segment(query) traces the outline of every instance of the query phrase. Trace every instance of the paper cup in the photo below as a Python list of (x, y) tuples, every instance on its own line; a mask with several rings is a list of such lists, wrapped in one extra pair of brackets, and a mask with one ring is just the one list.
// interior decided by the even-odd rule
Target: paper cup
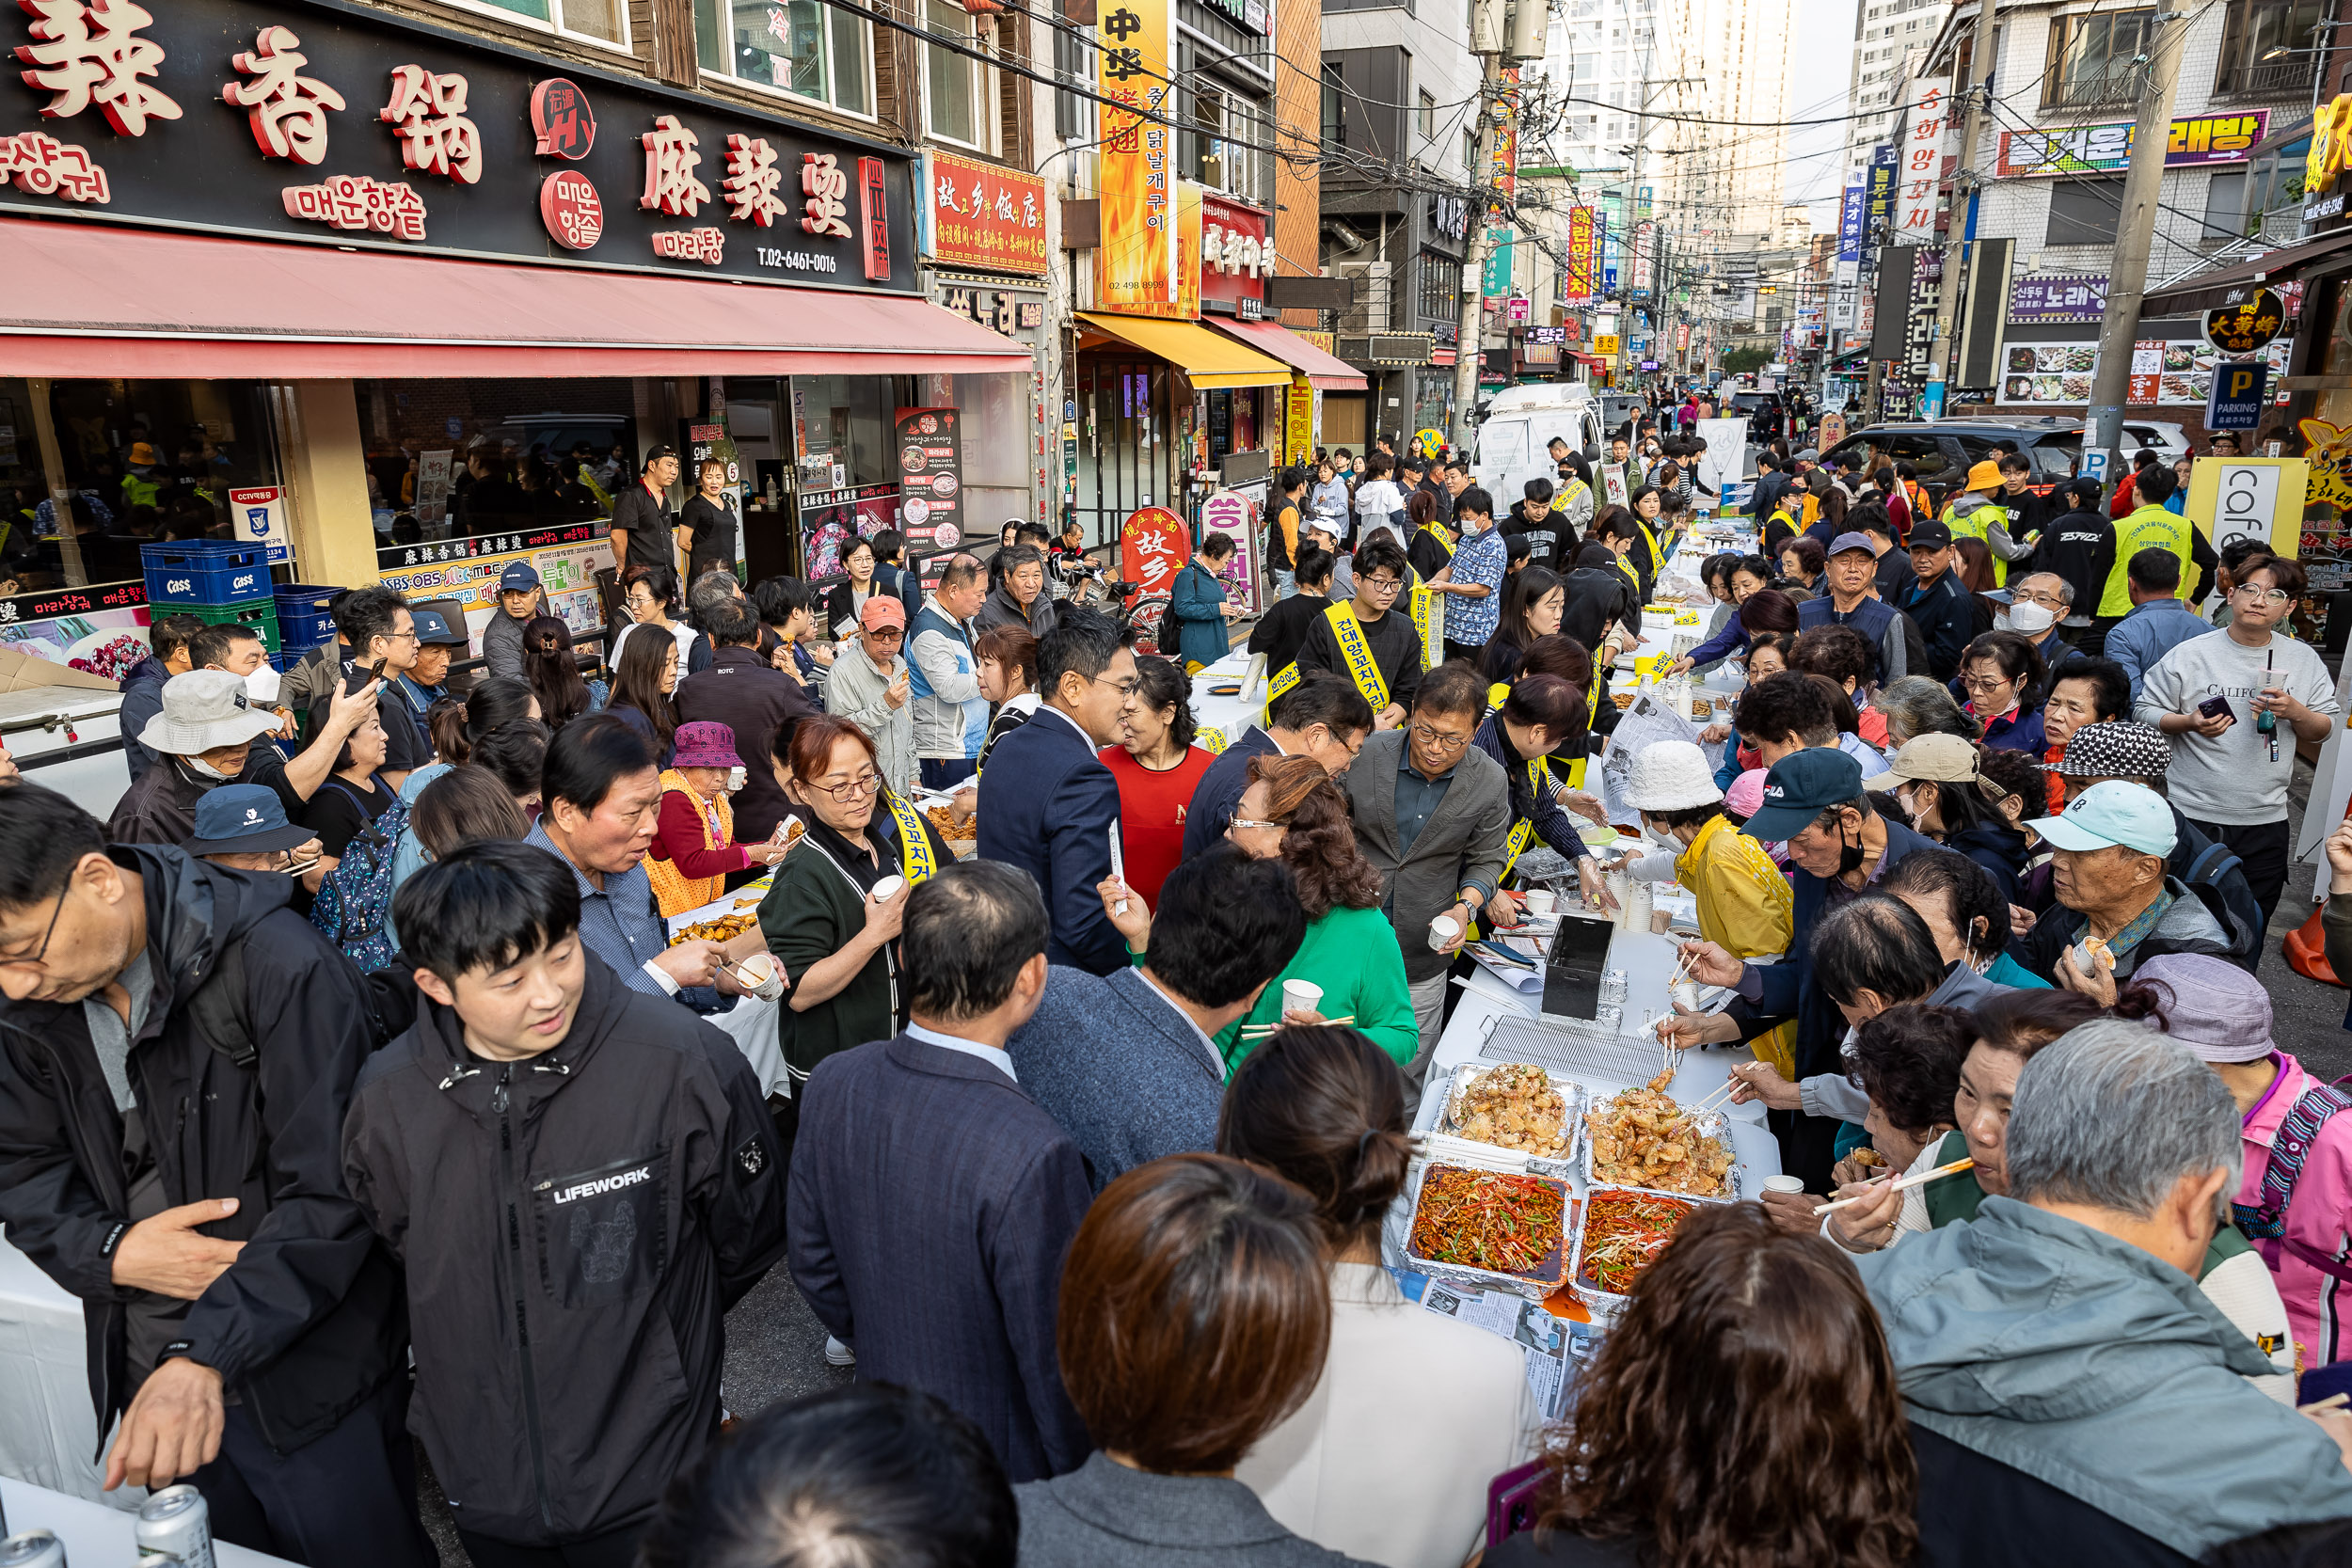
[(764, 953), (752, 955), (739, 961), (736, 966), (744, 974), (755, 977), (758, 982), (752, 992), (756, 998), (771, 1000), (782, 995), (784, 988), (782, 977), (771, 956)]
[(1792, 1175), (1782, 1174), (1764, 1177), (1761, 1183), (1763, 1191), (1792, 1195), (1802, 1194), (1804, 1190), (1802, 1179)]
[(1542, 916), (1549, 916), (1555, 911), (1557, 897), (1551, 891), (1544, 889), (1530, 889), (1520, 894), (1530, 913)]
[(908, 884), (903, 877), (893, 875), (882, 879), (874, 885), (870, 896), (874, 902), (884, 902), (897, 896)]
[(1428, 943), (1432, 950), (1443, 951), (1461, 932), (1461, 927), (1448, 916), (1441, 915), (1433, 919), (1429, 927)]
[(1312, 982), (1295, 979), (1282, 981), (1281, 991), (1283, 1011), (1319, 1011), (1324, 993), (1323, 988)]
[(1686, 978), (1673, 983), (1670, 987), (1670, 1000), (1684, 1011), (1694, 1012), (1699, 1011), (1699, 987), (1695, 982)]
[(1659, 910), (1653, 909), (1649, 917), (1649, 929), (1655, 934), (1666, 934), (1670, 928), (1672, 918), (1672, 911), (1668, 910)]

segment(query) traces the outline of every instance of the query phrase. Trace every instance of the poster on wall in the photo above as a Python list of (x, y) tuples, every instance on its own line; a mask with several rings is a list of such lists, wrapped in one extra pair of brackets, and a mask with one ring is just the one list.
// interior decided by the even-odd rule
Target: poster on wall
[[(895, 420), (898, 450), (900, 509), (904, 529), (911, 536), (930, 534), (944, 524), (962, 531), (963, 508), (959, 411), (951, 407), (899, 408)], [(819, 575), (812, 565), (810, 575)]]
[[(2002, 353), (2003, 372), (1995, 402), (2007, 404), (2088, 404), (2098, 361), (2097, 346), (2091, 341), (2039, 342), (2011, 341), (2005, 342)], [(2201, 339), (2141, 340), (2133, 346), (2128, 402), (2131, 406), (2192, 405), (2202, 409), (2211, 391), (2214, 369), (2227, 358)], [(2281, 374), (2290, 344), (2283, 341), (2269, 347), (2261, 356)]]
[(797, 500), (804, 578), (811, 580), (843, 574), (842, 554), (852, 535), (869, 539), (882, 531), (897, 527), (902, 494), (898, 485), (868, 485), (836, 490), (802, 492)]
[(429, 531), (444, 528), (447, 522), (448, 505), (453, 484), (453, 450), (437, 450), (420, 452), (412, 513), (421, 527)]
[(143, 583), (129, 582), (94, 589), (61, 589), (0, 597), (0, 646), (18, 654), (119, 682), (151, 653), (146, 632), (151, 620)]
[[(1219, 575), (1231, 601), (1241, 605), (1250, 615), (1260, 613), (1264, 603), (1260, 578), (1260, 508), (1249, 496), (1238, 490), (1222, 490), (1210, 495), (1201, 504), (1200, 518), (1204, 542), (1213, 532), (1230, 535), (1236, 546), (1236, 554)], [(1265, 486), (1262, 483), (1253, 487), (1262, 493)]]
[(614, 565), (609, 536), (597, 524), (582, 524), (529, 535), (511, 535), (458, 542), (478, 546), (512, 539), (518, 547), (433, 561), (434, 549), (421, 546), (403, 553), (421, 557), (414, 564), (383, 573), (381, 584), (417, 599), (459, 599), (464, 603), (472, 656), (481, 656), (481, 636), (493, 614), (501, 612), (497, 600), (498, 580), (509, 563), (528, 562), (539, 574), (551, 613), (564, 621), (576, 639), (601, 629), (602, 612), (595, 573)]

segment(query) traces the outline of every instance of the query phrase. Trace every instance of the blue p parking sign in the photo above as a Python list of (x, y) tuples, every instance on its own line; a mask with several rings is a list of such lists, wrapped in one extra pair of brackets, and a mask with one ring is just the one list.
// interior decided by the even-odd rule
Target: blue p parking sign
[(2214, 366), (2204, 422), (2213, 431), (2251, 431), (2257, 428), (2266, 399), (2269, 366), (2262, 361), (2222, 361)]

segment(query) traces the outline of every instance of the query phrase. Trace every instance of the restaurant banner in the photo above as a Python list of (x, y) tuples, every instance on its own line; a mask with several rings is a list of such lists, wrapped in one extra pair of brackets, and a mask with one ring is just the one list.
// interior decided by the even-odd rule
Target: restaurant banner
[(927, 153), (924, 206), (929, 253), (937, 263), (1042, 277), (1048, 266), (1044, 221), (1045, 183), (1041, 177), (931, 149)]
[(1179, 320), (1198, 320), (1201, 314), (1203, 216), (1203, 188), (1198, 183), (1180, 180), (1175, 186), (1176, 293), (1172, 300), (1134, 299), (1121, 302), (1109, 301), (1101, 292), (1105, 278), (1100, 267), (1096, 268), (1096, 309), (1111, 313)]
[(1874, 146), (1870, 161), (1866, 170), (1863, 245), (1866, 252), (1886, 243), (1893, 213), (1899, 161), (1898, 150), (1892, 143), (1881, 143)]
[[(1995, 178), (2044, 178), (2081, 173), (2122, 171), (2128, 165), (2135, 126), (2131, 120), (2081, 126), (2004, 132), (1999, 136)], [(2169, 169), (2246, 162), (2267, 131), (2268, 109), (2174, 119), (2170, 123), (2164, 164)]]
[(1203, 299), (1232, 303), (1239, 320), (1263, 319), (1264, 278), (1274, 275), (1275, 253), (1268, 233), (1267, 216), (1263, 211), (1213, 192), (1201, 193), (1201, 234), (1200, 244), (1200, 291)]
[(1314, 400), (1317, 395), (1305, 372), (1294, 372), (1285, 407), (1284, 442), (1287, 463), (1304, 466), (1311, 456), (1314, 440)]
[(599, 630), (604, 618), (595, 573), (614, 564), (607, 523), (596, 521), (502, 534), (378, 549), (380, 583), (417, 601), (456, 599), (464, 604), (472, 657), (480, 656), (482, 631), (498, 610), (498, 582), (509, 564), (524, 562), (537, 569), (551, 610), (577, 637)]
[(1931, 245), (1936, 243), (1942, 166), (1950, 132), (1949, 78), (1920, 78), (1915, 82), (1903, 119), (1904, 132), (1889, 242), (1896, 245)]
[(1116, 311), (1173, 305), (1179, 293), (1177, 228), (1179, 213), (1172, 135), (1165, 119), (1173, 108), (1169, 70), (1174, 0), (1116, 0), (1098, 26), (1106, 42), (1099, 52), (1098, 75), (1104, 139), (1096, 157), (1101, 242), (1095, 263), (1095, 297), (1098, 308)]
[(921, 533), (936, 536), (943, 524), (962, 530), (960, 413), (952, 407), (899, 408), (895, 419), (900, 472), (900, 514), (903, 531), (911, 536)]
[(172, 4), (8, 10), (0, 43), (36, 67), (0, 101), (0, 210), (43, 217), (139, 223), (288, 242), (855, 289), (914, 290), (913, 162), (899, 150), (816, 132), (780, 118), (567, 62), (561, 66), (509, 46), (326, 0), (172, 0)]
[(1139, 596), (1168, 594), (1177, 573), (1189, 562), (1192, 553), (1188, 531), (1181, 518), (1164, 507), (1147, 506), (1135, 511), (1120, 528), (1120, 580), (1140, 583)]
[(1200, 517), (1204, 544), (1211, 534), (1221, 533), (1231, 537), (1237, 550), (1221, 576), (1232, 602), (1240, 604), (1248, 614), (1259, 614), (1265, 607), (1261, 583), (1259, 536), (1259, 508), (1248, 494), (1231, 489), (1215, 492), (1201, 502)]
[(2009, 322), (2036, 324), (2097, 321), (2105, 312), (2108, 280), (2106, 275), (2059, 275), (2017, 278), (2011, 283), (2008, 313)]
[(1563, 302), (1572, 308), (1588, 306), (1597, 291), (1597, 214), (1592, 207), (1577, 206), (1568, 212), (1565, 274), (1564, 283)]

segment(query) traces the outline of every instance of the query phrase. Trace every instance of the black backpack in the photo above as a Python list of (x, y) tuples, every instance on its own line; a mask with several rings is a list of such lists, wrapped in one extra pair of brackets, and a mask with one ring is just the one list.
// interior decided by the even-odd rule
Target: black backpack
[[(1154, 646), (1161, 655), (1173, 657), (1181, 652), (1181, 626), (1172, 610), (1172, 593), (1168, 603), (1163, 608), (1156, 630)], [(1188, 563), (1184, 570), (1189, 571), (1198, 569), (1193, 565)]]
[[(2264, 933), (2259, 922), (2260, 911), (2242, 877), (2242, 859), (2222, 843), (2210, 843), (2192, 859), (2180, 879), (2220, 926), (2231, 941), (2230, 961), (2252, 974), (2258, 970)], [(2240, 873), (2233, 885), (2227, 880), (2233, 873)]]

